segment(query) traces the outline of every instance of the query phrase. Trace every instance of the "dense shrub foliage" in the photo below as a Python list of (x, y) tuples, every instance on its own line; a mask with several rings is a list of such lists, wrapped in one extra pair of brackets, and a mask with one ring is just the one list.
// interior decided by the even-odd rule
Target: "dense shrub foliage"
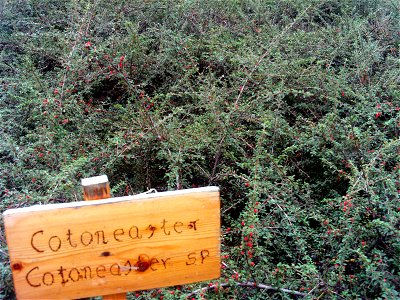
[[(153, 1), (89, 0), (5, 0), (0, 6), (0, 169), (1, 210), (32, 205), (82, 200), (80, 179), (101, 174), (109, 175), (114, 197), (155, 188), (159, 191), (213, 185), (220, 186), (222, 201), (222, 277), (215, 282), (132, 293), (131, 299), (392, 299), (400, 297), (399, 177), (400, 75), (400, 3), (388, 0), (317, 0)], [(14, 297), (5, 238), (3, 229), (0, 236), (0, 295), (10, 300)]]

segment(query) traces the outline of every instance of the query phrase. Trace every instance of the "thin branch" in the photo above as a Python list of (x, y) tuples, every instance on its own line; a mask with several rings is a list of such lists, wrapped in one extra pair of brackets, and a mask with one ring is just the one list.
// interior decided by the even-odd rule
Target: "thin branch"
[[(77, 33), (77, 37), (73, 43), (72, 47), (66, 61), (63, 62), (68, 66), (69, 66), (73, 55), (78, 45), (78, 44), (82, 39), (84, 35), (89, 29), (93, 14), (90, 10), (87, 10), (84, 15), (82, 19), (82, 22), (79, 29)], [(60, 100), (63, 101), (64, 97), (64, 92), (65, 84), (69, 72), (69, 68), (65, 68), (64, 74), (62, 82), (60, 96)], [(83, 28), (86, 24), (86, 28), (85, 32), (83, 32)], [(94, 6), (95, 8), (97, 5), (97, 1), (95, 1)], [(89, 12), (91, 16), (89, 18)], [(87, 21), (87, 24), (84, 22)]]
[(214, 164), (211, 176), (210, 175), (209, 185), (211, 185), (215, 178), (214, 179), (216, 172), (218, 166), (220, 157), (222, 152), (222, 147), (226, 137), (226, 132), (221, 139), (218, 145), (215, 157)]
[[(249, 81), (254, 73), (258, 68), (267, 55), (269, 54), (273, 46), (278, 44), (282, 36), (292, 28), (308, 11), (313, 5), (309, 5), (292, 23), (285, 27), (283, 31), (270, 42), (267, 50), (260, 56), (255, 64), (251, 70), (247, 75), (239, 89), (239, 93), (236, 99), (232, 110), (229, 112), (226, 124), (229, 124), (233, 113), (237, 111), (239, 107), (238, 104)], [(217, 147), (214, 162), (212, 173), (209, 182), (209, 186), (214, 181), (217, 169), (222, 151), (223, 146), (229, 130), (224, 130)]]
[(311, 289), (308, 293), (308, 295), (311, 295), (314, 291), (314, 290), (320, 286), (320, 285), (324, 283), (320, 282), (319, 283), (315, 285), (315, 287)]
[[(288, 293), (294, 295), (304, 297), (308, 296), (309, 294), (304, 293), (292, 290), (282, 288), (278, 288), (268, 285), (262, 284), (258, 284), (254, 282), (246, 282), (240, 283), (240, 282), (235, 284), (235, 286), (254, 288), (266, 290), (272, 290), (272, 291)], [(217, 289), (221, 287), (229, 287), (232, 285), (227, 283), (224, 283), (220, 284), (214, 284), (198, 289), (187, 295), (187, 299), (193, 296), (198, 293), (205, 292), (212, 289)]]
[(289, 217), (283, 209), (279, 204), (277, 201), (276, 204), (286, 217), (286, 218), (291, 226), (293, 226), (293, 225), (290, 220)]
[(243, 92), (247, 85), (250, 79), (253, 74), (258, 68), (265, 57), (269, 54), (272, 47), (279, 43), (281, 37), (293, 27), (298, 21), (298, 20), (302, 18), (311, 7), (313, 5), (309, 5), (292, 23), (285, 27), (285, 28), (277, 37), (273, 39), (271, 43), (269, 44), (270, 46), (259, 58), (255, 65), (254, 65), (252, 69), (243, 83), (240, 88), (239, 93), (235, 102), (235, 108), (238, 104), (238, 103), (242, 96)]

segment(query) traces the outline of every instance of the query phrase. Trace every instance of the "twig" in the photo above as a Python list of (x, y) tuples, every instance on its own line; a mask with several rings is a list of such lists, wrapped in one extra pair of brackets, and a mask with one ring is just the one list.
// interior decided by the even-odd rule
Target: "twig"
[[(81, 24), (77, 33), (77, 37), (73, 43), (72, 49), (71, 49), (66, 61), (65, 62), (66, 65), (69, 66), (73, 55), (77, 47), (78, 43), (82, 40), (83, 36), (83, 31), (85, 24), (86, 28), (85, 32), (87, 32), (90, 26), (91, 18), (88, 17), (88, 16), (90, 12), (90, 10), (88, 10), (83, 17), (82, 24)], [(65, 68), (67, 69), (64, 72), (64, 74), (61, 87), (60, 97), (60, 101), (63, 101), (64, 97), (64, 93), (65, 83), (67, 79), (69, 68)], [(96, 0), (93, 7), (97, 6), (97, 2)], [(87, 23), (86, 25), (85, 23), (85, 19), (87, 17)]]
[(215, 176), (219, 161), (222, 151), (222, 147), (226, 137), (226, 133), (225, 133), (219, 142), (216, 153), (215, 157), (214, 164), (211, 176), (210, 177), (209, 184), (210, 186), (213, 181)]
[[(247, 287), (261, 289), (287, 293), (298, 296), (304, 297), (308, 296), (308, 294), (300, 292), (282, 288), (278, 288), (268, 285), (262, 284), (258, 284), (254, 282), (245, 282), (241, 283), (239, 282), (234, 285), (236, 286), (245, 287)], [(193, 295), (213, 289), (221, 287), (229, 287), (232, 285), (227, 283), (222, 283), (220, 284), (213, 284), (196, 290), (187, 295), (187, 298), (192, 297)]]
[(309, 291), (308, 294), (309, 295), (311, 295), (315, 289), (321, 285), (322, 284), (324, 283), (320, 282), (317, 284), (316, 285), (316, 286)]
[(4, 254), (4, 257), (8, 257), (8, 253), (4, 251), (1, 249), (0, 248), (0, 252), (3, 256)]
[(291, 226), (293, 225), (290, 220), (289, 217), (283, 209), (279, 204), (279, 203), (276, 202), (276, 204), (286, 217), (288, 221)]
[[(305, 15), (312, 5), (309, 5), (302, 13), (277, 36), (273, 38), (273, 39), (269, 44), (269, 48), (260, 56), (240, 87), (238, 95), (234, 103), (233, 109), (229, 112), (228, 117), (225, 124), (229, 124), (233, 114), (235, 112), (238, 110), (238, 104), (242, 96), (243, 92), (247, 85), (253, 74), (258, 68), (264, 59), (270, 52), (273, 46), (279, 43), (281, 37), (295, 25), (298, 21), (300, 19)], [(209, 186), (214, 180), (217, 169), (222, 151), (223, 146), (229, 130), (224, 130), (217, 147), (214, 162), (213, 170), (209, 182)]]
[(270, 46), (259, 58), (255, 65), (254, 65), (252, 69), (243, 83), (240, 88), (239, 93), (235, 102), (235, 108), (238, 104), (238, 103), (242, 96), (243, 92), (247, 85), (250, 79), (253, 74), (258, 68), (265, 57), (269, 54), (272, 47), (279, 43), (281, 37), (293, 27), (298, 21), (300, 19), (304, 16), (311, 7), (313, 5), (309, 5), (293, 22), (284, 28), (280, 34), (271, 41)]

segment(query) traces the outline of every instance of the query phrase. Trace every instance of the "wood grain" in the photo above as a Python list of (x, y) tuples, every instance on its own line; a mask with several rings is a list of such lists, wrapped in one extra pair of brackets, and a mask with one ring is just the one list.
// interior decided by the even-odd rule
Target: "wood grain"
[[(85, 201), (104, 199), (111, 198), (110, 186), (107, 176), (103, 175), (104, 176), (99, 176), (88, 178), (83, 179), (82, 182), (84, 198)], [(121, 293), (117, 294), (113, 294), (102, 296), (103, 300), (126, 300), (126, 293)]]
[(88, 178), (83, 179), (82, 182), (84, 198), (84, 200), (88, 201), (95, 200), (110, 198), (111, 197), (109, 181), (108, 182), (108, 177), (105, 175), (101, 175), (103, 176), (99, 176)]
[(219, 193), (218, 188), (211, 187), (188, 190), (64, 204), (49, 205), (10, 210), (3, 213), (15, 288), (18, 299), (60, 299), (66, 299), (123, 293), (130, 291), (177, 285), (213, 279), (220, 277), (220, 230)]

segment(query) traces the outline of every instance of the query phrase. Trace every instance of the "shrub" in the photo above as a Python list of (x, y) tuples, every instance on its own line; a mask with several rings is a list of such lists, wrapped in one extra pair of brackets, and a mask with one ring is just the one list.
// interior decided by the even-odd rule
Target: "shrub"
[[(399, 160), (399, 52), (400, 34), (398, 5), (391, 1), (312, 1), (168, 1), (24, 1), (6, 1), (0, 9), (1, 60), (0, 77), (2, 86), (0, 112), (2, 138), (0, 145), (2, 175), (0, 179), (1, 209), (31, 205), (82, 200), (79, 179), (99, 174), (108, 174), (115, 197), (151, 189), (164, 190), (216, 185), (222, 189), (222, 277), (214, 282), (132, 293), (131, 298), (258, 299), (393, 299), (399, 297)], [(1, 237), (1, 295), (5, 298), (14, 298), (5, 240)]]

